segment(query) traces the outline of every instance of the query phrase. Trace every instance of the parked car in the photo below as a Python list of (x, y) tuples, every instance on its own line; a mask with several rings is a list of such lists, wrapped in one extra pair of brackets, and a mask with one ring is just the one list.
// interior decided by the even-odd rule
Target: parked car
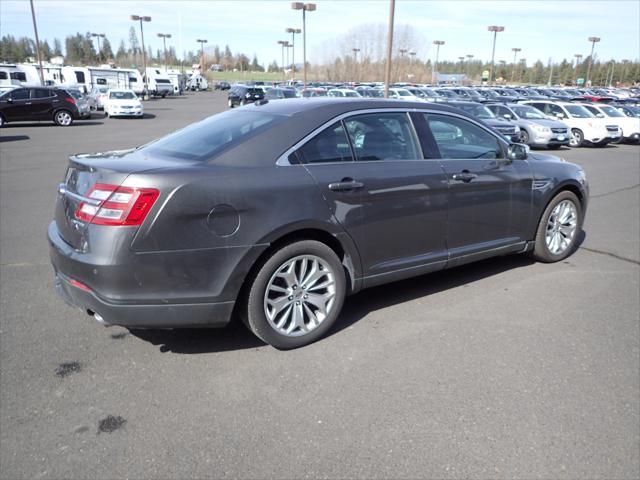
[(296, 98), (297, 96), (296, 91), (292, 89), (284, 88), (271, 88), (265, 94), (264, 98), (270, 100), (283, 99)]
[(312, 97), (326, 97), (327, 95), (327, 90), (323, 88), (312, 87), (308, 88), (307, 88), (300, 91), (300, 95), (303, 97), (307, 98)]
[(569, 145), (572, 147), (578, 147), (586, 145), (592, 145), (601, 147), (606, 145), (619, 136), (618, 128), (614, 126), (610, 129), (590, 112), (580, 105), (565, 102), (543, 101), (526, 101), (521, 104), (533, 106), (550, 117), (558, 119), (569, 126), (570, 130), (570, 140)]
[(339, 316), (346, 295), (366, 288), (494, 256), (527, 252), (541, 262), (558, 262), (571, 254), (579, 237), (590, 193), (583, 169), (553, 156), (529, 152), (525, 145), (511, 143), (479, 121), (458, 110), (436, 104), (366, 99), (296, 99), (263, 103), (215, 115), (137, 149), (71, 156), (63, 183), (59, 184), (54, 217), (47, 230), (56, 291), (69, 303), (92, 315), (98, 322), (134, 328), (222, 327), (238, 315), (260, 339), (278, 348), (296, 348), (314, 341), (326, 334)]
[(569, 126), (557, 120), (550, 118), (537, 109), (529, 105), (515, 104), (488, 104), (487, 108), (491, 110), (498, 118), (504, 118), (518, 126), (520, 130), (520, 141), (533, 147), (546, 147), (552, 149), (557, 149), (564, 145), (569, 146)]
[(231, 86), (228, 82), (224, 81), (219, 81), (215, 83), (214, 88), (216, 90), (222, 90), (220, 91), (228, 90), (232, 87)]
[(229, 90), (228, 97), (228, 105), (230, 109), (236, 106), (241, 106), (261, 100), (263, 101), (265, 94), (261, 87), (252, 87), (244, 85), (235, 85)]
[(107, 92), (108, 94), (109, 88), (107, 87), (94, 87), (88, 94), (90, 100), (88, 101), (94, 110), (104, 110), (104, 102), (107, 97)]
[(75, 100), (79, 113), (81, 119), (87, 119), (91, 118), (91, 112), (90, 103), (86, 94), (78, 88), (64, 88)]
[(124, 116), (142, 118), (144, 113), (142, 102), (131, 89), (114, 89), (109, 91), (104, 106), (105, 116), (109, 117)]
[(70, 126), (75, 119), (80, 119), (80, 113), (76, 104), (76, 100), (66, 91), (49, 87), (20, 87), (6, 92), (0, 96), (0, 127), (9, 122), (22, 121), (41, 121), (45, 120), (52, 121), (59, 126)]
[(336, 97), (340, 98), (345, 97), (357, 98), (362, 96), (358, 92), (352, 89), (346, 88), (335, 88), (328, 90), (327, 97)]
[(482, 121), (502, 135), (511, 142), (520, 142), (520, 130), (518, 126), (511, 123), (503, 118), (499, 118), (489, 109), (483, 104), (472, 102), (455, 101), (453, 102), (448, 102), (445, 104), (459, 109), (471, 116)]
[(640, 140), (640, 118), (628, 117), (613, 106), (601, 103), (595, 104), (582, 104), (584, 107), (597, 117), (606, 119), (607, 124), (612, 124), (619, 127), (621, 135), (621, 141), (631, 143), (638, 143)]

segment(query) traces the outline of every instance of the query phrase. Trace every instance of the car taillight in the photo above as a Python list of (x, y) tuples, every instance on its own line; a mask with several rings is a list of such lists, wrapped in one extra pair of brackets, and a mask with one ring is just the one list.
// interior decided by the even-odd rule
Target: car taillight
[(75, 217), (79, 220), (98, 225), (123, 226), (141, 225), (159, 195), (159, 190), (151, 188), (119, 187), (114, 185), (102, 184), (95, 184), (88, 193), (88, 198), (98, 201), (96, 204), (85, 202), (79, 204), (75, 212)]
[(74, 105), (76, 105), (76, 103), (75, 99), (67, 97), (67, 98), (64, 99), (69, 103), (70, 103)]

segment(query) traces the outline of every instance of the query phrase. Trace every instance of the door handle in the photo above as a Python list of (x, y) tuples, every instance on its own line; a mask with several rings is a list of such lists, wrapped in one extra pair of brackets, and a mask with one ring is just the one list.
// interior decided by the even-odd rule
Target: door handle
[(328, 186), (329, 189), (333, 191), (348, 191), (364, 187), (363, 183), (355, 181), (351, 178), (343, 178), (340, 182), (330, 183)]
[(477, 178), (477, 174), (474, 174), (467, 171), (463, 171), (463, 172), (455, 174), (452, 175), (453, 180), (460, 181), (467, 183), (471, 181), (476, 178)]
[(31, 102), (25, 102), (24, 106), (25, 105), (30, 105), (33, 103)]

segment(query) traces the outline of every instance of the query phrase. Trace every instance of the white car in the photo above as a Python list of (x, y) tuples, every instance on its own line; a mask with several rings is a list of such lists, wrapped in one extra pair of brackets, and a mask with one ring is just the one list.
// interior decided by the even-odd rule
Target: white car
[(389, 88), (389, 98), (394, 99), (406, 101), (423, 102), (423, 99), (415, 95), (408, 90), (404, 88)]
[(640, 140), (640, 118), (629, 117), (622, 113), (616, 108), (610, 105), (598, 104), (581, 104), (597, 117), (606, 119), (606, 123), (617, 125), (621, 130), (621, 141), (636, 143)]
[(327, 92), (327, 96), (332, 97), (345, 98), (343, 97), (355, 98), (359, 98), (362, 96), (356, 91), (351, 89), (345, 88), (335, 88), (331, 89)]
[(129, 89), (113, 89), (108, 91), (104, 104), (105, 115), (109, 117), (120, 116), (131, 116), (141, 118), (143, 115), (143, 107), (141, 102), (134, 92)]
[(608, 129), (606, 123), (598, 118), (583, 106), (575, 103), (539, 100), (519, 102), (522, 104), (530, 105), (537, 108), (551, 118), (558, 119), (569, 126), (570, 130), (570, 140), (569, 145), (572, 147), (578, 147), (588, 144), (596, 146), (604, 146), (620, 137), (619, 129), (615, 127)]

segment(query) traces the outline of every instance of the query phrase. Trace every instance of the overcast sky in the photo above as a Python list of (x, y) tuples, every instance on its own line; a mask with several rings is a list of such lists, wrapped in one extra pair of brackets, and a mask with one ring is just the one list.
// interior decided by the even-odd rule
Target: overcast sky
[[(425, 46), (419, 50), (424, 57), (433, 59), (434, 53), (431, 43), (435, 38), (447, 42), (440, 50), (440, 58), (454, 60), (463, 55), (472, 54), (478, 59), (490, 59), (492, 38), (486, 27), (492, 24), (505, 26), (505, 31), (497, 35), (496, 60), (512, 61), (511, 47), (523, 48), (518, 57), (526, 58), (529, 64), (538, 59), (546, 61), (551, 57), (556, 61), (566, 58), (570, 61), (577, 52), (588, 56), (590, 47), (587, 37), (597, 36), (603, 39), (596, 47), (598, 57), (605, 60), (638, 59), (640, 55), (640, 0), (604, 1), (570, 1), (554, 0), (522, 1), (411, 1), (397, 0), (395, 24), (409, 24), (425, 39)], [(280, 48), (276, 41), (291, 39), (283, 30), (287, 27), (301, 27), (301, 12), (291, 10), (289, 1), (204, 1), (151, 0), (147, 1), (91, 0), (34, 0), (41, 39), (63, 38), (68, 34), (90, 31), (106, 34), (115, 50), (123, 38), (127, 42), (130, 25), (139, 25), (129, 20), (129, 14), (152, 16), (152, 23), (145, 23), (145, 43), (155, 50), (163, 46), (156, 34), (160, 32), (174, 34), (169, 41), (179, 52), (198, 49), (197, 38), (207, 38), (210, 44), (229, 45), (233, 51), (257, 55), (261, 64), (280, 59)], [(317, 11), (307, 14), (307, 55), (310, 62), (319, 61), (327, 57), (322, 49), (355, 26), (367, 23), (387, 24), (389, 0), (328, 1), (316, 0)], [(33, 36), (29, 0), (0, 0), (0, 31), (2, 35)]]

